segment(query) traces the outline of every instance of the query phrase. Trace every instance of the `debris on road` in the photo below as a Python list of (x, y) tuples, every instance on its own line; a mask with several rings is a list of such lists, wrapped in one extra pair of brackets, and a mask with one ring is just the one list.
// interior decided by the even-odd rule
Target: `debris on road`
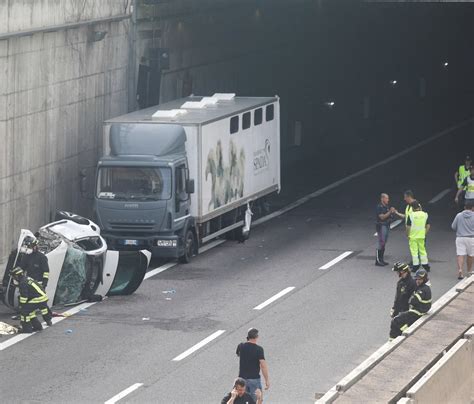
[(18, 329), (15, 327), (3, 322), (0, 322), (0, 335), (12, 335), (18, 333)]
[(148, 317), (144, 317), (143, 316), (142, 321), (148, 321), (151, 319)]
[(161, 292), (164, 294), (172, 294), (176, 293), (176, 290), (172, 289), (171, 290), (167, 290)]
[(73, 330), (72, 332), (72, 329), (67, 329), (65, 332), (65, 334), (72, 334)]

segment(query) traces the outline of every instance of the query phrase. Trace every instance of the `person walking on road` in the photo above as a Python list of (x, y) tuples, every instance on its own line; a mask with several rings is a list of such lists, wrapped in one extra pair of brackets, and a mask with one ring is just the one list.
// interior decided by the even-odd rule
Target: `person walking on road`
[(430, 310), (432, 297), (431, 290), (428, 284), (428, 274), (426, 270), (421, 268), (415, 274), (415, 279), (417, 286), (409, 301), (409, 310), (402, 312), (392, 319), (390, 330), (390, 341), (402, 334), (405, 329), (406, 329)]
[(268, 369), (264, 354), (264, 349), (256, 343), (259, 337), (258, 330), (254, 328), (249, 328), (247, 336), (247, 342), (239, 344), (236, 351), (236, 355), (240, 357), (239, 376), (245, 380), (246, 384), (246, 390), (256, 402), (257, 398), (255, 393), (258, 388), (262, 392), (262, 386), (260, 374), (260, 370), (265, 380), (265, 390), (268, 390), (270, 386)]
[(235, 380), (233, 388), (231, 392), (229, 393), (222, 399), (221, 404), (262, 404), (262, 391), (258, 389), (254, 392), (257, 398), (256, 402), (246, 391), (246, 381), (240, 377)]
[(409, 307), (409, 300), (416, 288), (416, 282), (412, 277), (410, 272), (410, 268), (408, 264), (400, 262), (398, 262), (393, 265), (392, 271), (397, 272), (399, 277), (399, 279), (397, 283), (396, 292), (394, 303), (390, 313), (392, 319), (402, 312), (408, 311)]
[(463, 279), (464, 257), (467, 257), (467, 276), (472, 275), (472, 271), (474, 256), (474, 201), (466, 202), (465, 210), (457, 214), (451, 225), (452, 229), (456, 232), (456, 247), (458, 274), (458, 279)]
[(430, 229), (429, 217), (426, 212), (422, 211), (421, 206), (418, 201), (414, 201), (411, 205), (413, 210), (408, 217), (406, 225), (406, 231), (409, 242), (409, 246), (412, 258), (413, 267), (413, 271), (419, 270), (420, 263), (425, 270), (429, 271), (430, 267), (428, 261), (428, 256), (426, 250), (425, 242), (426, 236)]
[(384, 261), (384, 257), (385, 249), (390, 229), (390, 225), (393, 219), (394, 214), (396, 213), (396, 209), (393, 207), (389, 207), (389, 197), (387, 193), (382, 193), (380, 197), (380, 202), (376, 208), (376, 220), (377, 244), (375, 264), (377, 266), (385, 266), (389, 264)]
[[(471, 201), (474, 202), (474, 164), (470, 168), (470, 175), (466, 176), (458, 189), (455, 199), (456, 204), (463, 204), (462, 206)], [(462, 194), (465, 196), (462, 198)], [(464, 202), (463, 200), (464, 197)]]

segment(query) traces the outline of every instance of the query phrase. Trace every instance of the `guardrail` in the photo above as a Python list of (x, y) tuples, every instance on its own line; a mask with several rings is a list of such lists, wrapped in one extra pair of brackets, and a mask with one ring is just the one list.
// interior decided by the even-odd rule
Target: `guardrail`
[[(429, 313), (418, 320), (414, 324), (404, 331), (402, 335), (394, 340), (383, 345), (368, 358), (342, 379), (323, 396), (314, 402), (317, 404), (323, 404), (332, 403), (342, 396), (347, 391), (365, 376), (406, 341), (411, 336), (425, 324), (438, 314), (463, 292), (474, 283), (474, 277), (469, 277), (459, 282), (434, 303)], [(415, 404), (414, 398), (404, 397), (397, 402)], [(432, 362), (426, 366), (434, 366)], [(434, 358), (436, 364), (439, 358)], [(414, 386), (409, 388), (411, 390)]]

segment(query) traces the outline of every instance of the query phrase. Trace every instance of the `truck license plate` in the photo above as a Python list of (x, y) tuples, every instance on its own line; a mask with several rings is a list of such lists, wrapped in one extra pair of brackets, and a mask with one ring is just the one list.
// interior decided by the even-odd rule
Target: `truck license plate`
[(134, 246), (138, 245), (138, 240), (124, 240), (124, 245), (130, 245)]

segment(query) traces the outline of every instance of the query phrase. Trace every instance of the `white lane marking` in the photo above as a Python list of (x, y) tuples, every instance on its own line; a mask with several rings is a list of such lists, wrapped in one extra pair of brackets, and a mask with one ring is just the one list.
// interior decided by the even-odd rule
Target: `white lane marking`
[[(393, 229), (399, 225), (404, 221), (400, 219), (401, 220), (396, 220), (390, 224), (390, 229)], [(376, 236), (379, 234), (376, 232), (375, 231), (374, 236)]]
[(136, 383), (124, 390), (105, 402), (104, 404), (114, 404), (123, 398), (128, 395), (142, 386), (143, 386), (143, 383)]
[(307, 202), (312, 199), (325, 193), (337, 187), (378, 167), (382, 166), (423, 146), (469, 123), (474, 120), (474, 116), (458, 124), (448, 128), (395, 154), (370, 166), (360, 170), (346, 177), (339, 180), (303, 197), (281, 209), (254, 221), (254, 225), (258, 225), (281, 215)]
[(144, 279), (147, 279), (154, 276), (171, 268), (177, 265), (177, 262), (170, 262), (147, 272), (144, 277)]
[(346, 251), (326, 264), (320, 267), (319, 270), (324, 270), (329, 268), (339, 262), (353, 253), (353, 251)]
[(254, 306), (254, 310), (260, 310), (269, 305), (278, 299), (295, 289), (295, 287), (288, 287), (278, 293), (265, 301), (259, 305), (255, 307)]
[[(90, 303), (84, 303), (77, 306), (62, 313), (66, 317), (53, 317), (52, 321), (53, 325), (58, 323), (67, 318), (77, 313), (83, 309), (85, 309), (99, 302), (92, 302)], [(38, 332), (34, 332), (29, 334), (19, 334), (14, 336), (10, 338), (6, 341), (0, 344), (0, 352), (15, 344), (28, 338), (37, 333)], [(49, 328), (43, 322), (44, 329)]]
[[(360, 176), (378, 167), (386, 164), (443, 136), (461, 127), (474, 120), (474, 116), (458, 124), (444, 130), (388, 158), (356, 172), (331, 184), (305, 196), (281, 209), (254, 221), (252, 225), (257, 226), (296, 208), (312, 199), (325, 193), (352, 179)], [(0, 344), (0, 351), (32, 335), (34, 334), (22, 334), (11, 338), (7, 341)], [(147, 279), (174, 266), (178, 263), (169, 263), (148, 272), (143, 279)], [(223, 243), (217, 243), (207, 248), (207, 250), (205, 245), (200, 251), (205, 251)], [(59, 318), (58, 322), (62, 320), (64, 318)], [(14, 341), (9, 343), (12, 339)]]
[(434, 197), (427, 203), (432, 204), (433, 204), (437, 202), (443, 198), (445, 196), (451, 192), (451, 189), (449, 188), (442, 191)]
[(219, 330), (217, 331), (201, 341), (181, 354), (172, 359), (174, 361), (180, 361), (190, 355), (204, 346), (213, 340), (217, 338), (225, 332), (225, 330)]

